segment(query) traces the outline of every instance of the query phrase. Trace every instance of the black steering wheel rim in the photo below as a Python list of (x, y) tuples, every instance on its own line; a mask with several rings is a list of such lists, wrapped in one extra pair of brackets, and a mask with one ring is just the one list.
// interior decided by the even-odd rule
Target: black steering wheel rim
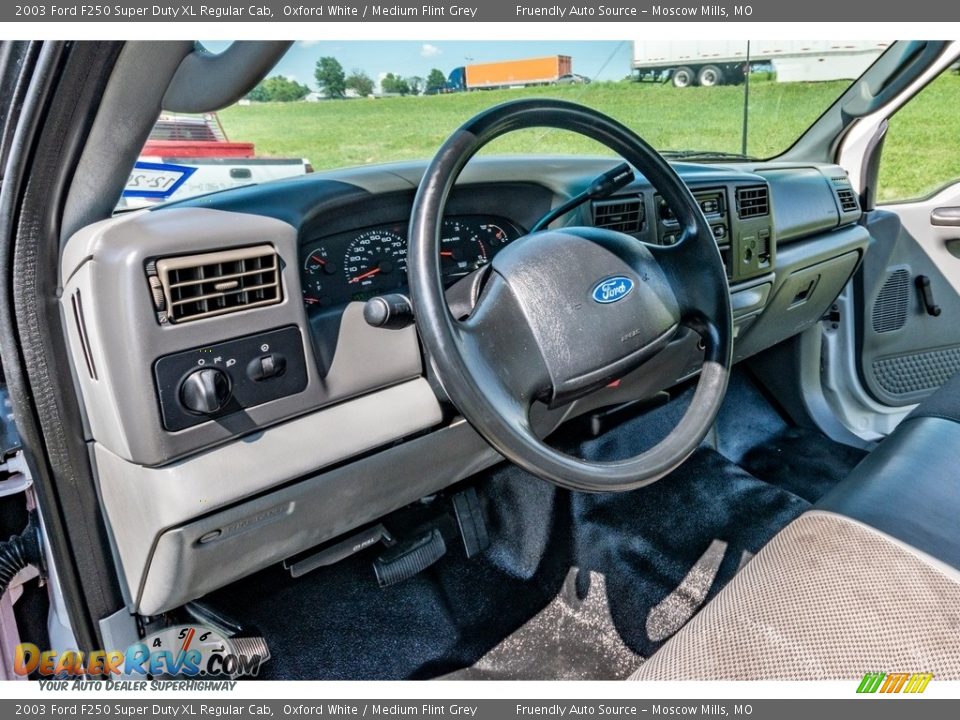
[[(710, 227), (689, 189), (663, 157), (627, 127), (590, 108), (563, 101), (536, 99), (508, 102), (481, 113), (459, 128), (440, 148), (423, 177), (414, 202), (409, 233), (408, 264), (411, 297), (423, 345), (449, 398), (473, 427), (502, 455), (530, 472), (565, 488), (594, 492), (631, 490), (652, 483), (677, 467), (697, 448), (713, 423), (725, 393), (732, 357), (732, 320), (726, 273)], [(557, 243), (594, 243), (620, 249), (666, 280), (675, 294), (681, 324), (699, 333), (705, 346), (704, 362), (690, 407), (673, 431), (657, 445), (634, 458), (611, 462), (590, 462), (564, 454), (543, 442), (524, 419), (535, 397), (517, 397), (504, 377), (512, 371), (493, 362), (476, 363), (477, 338), (498, 337), (500, 357), (510, 356), (532, 337), (519, 331), (469, 333), (448, 308), (439, 260), (441, 219), (449, 194), (466, 163), (485, 145), (508, 132), (536, 126), (577, 132), (604, 144), (636, 168), (669, 203), (679, 224), (680, 238), (674, 246), (645, 249), (640, 259), (640, 241), (605, 231), (583, 231), (557, 235)], [(507, 283), (500, 283), (504, 304), (518, 304)], [(513, 242), (547, 243), (542, 231)]]

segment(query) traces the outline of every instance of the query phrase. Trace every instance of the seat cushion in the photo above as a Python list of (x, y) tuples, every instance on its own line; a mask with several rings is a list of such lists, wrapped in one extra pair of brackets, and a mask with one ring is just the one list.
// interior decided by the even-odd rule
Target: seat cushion
[[(908, 544), (956, 568), (960, 568), (960, 423), (941, 416), (918, 414), (909, 417), (853, 470), (851, 474), (817, 503), (817, 507), (856, 519)], [(946, 402), (937, 406), (947, 408)]]
[(911, 550), (900, 542), (849, 518), (817, 510), (806, 513), (785, 528), (696, 616), (631, 676), (636, 680), (859, 680), (868, 671), (932, 672), (937, 679), (960, 679), (960, 573)]
[(940, 679), (960, 679), (960, 374), (912, 412), (906, 420), (810, 511), (783, 529), (710, 604), (635, 673), (635, 679), (857, 679), (871, 671), (932, 672)]
[(910, 415), (910, 419), (924, 417), (936, 417), (960, 423), (960, 373), (957, 373), (932, 395), (921, 403)]

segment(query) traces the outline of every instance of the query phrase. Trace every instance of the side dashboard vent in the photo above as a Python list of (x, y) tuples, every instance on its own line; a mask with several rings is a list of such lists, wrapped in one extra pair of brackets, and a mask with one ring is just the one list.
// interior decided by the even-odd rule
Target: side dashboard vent
[(595, 227), (613, 230), (630, 234), (634, 234), (642, 231), (645, 215), (642, 196), (631, 196), (629, 197), (616, 197), (608, 199), (594, 201), (592, 205), (593, 223)]
[(839, 202), (841, 208), (841, 212), (845, 214), (859, 213), (861, 209), (859, 203), (858, 197), (851, 186), (849, 178), (845, 176), (835, 176), (830, 178)]
[(891, 271), (877, 295), (872, 311), (872, 325), (874, 332), (879, 333), (893, 332), (902, 328), (906, 324), (910, 294), (910, 272), (906, 269), (901, 268)]
[(147, 264), (147, 273), (155, 307), (162, 322), (180, 323), (277, 303), (282, 300), (279, 257), (271, 245), (261, 245), (218, 252), (158, 259)]
[(859, 203), (855, 193), (850, 187), (842, 188), (837, 188), (837, 195), (841, 208), (844, 213), (855, 213), (860, 211)]
[(738, 188), (736, 194), (737, 214), (740, 219), (745, 219), (766, 216), (770, 213), (769, 190), (767, 186), (750, 187)]

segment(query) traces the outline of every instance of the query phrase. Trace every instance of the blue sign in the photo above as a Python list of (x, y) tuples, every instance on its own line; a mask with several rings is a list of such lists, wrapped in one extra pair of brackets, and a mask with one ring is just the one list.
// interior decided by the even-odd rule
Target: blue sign
[(122, 195), (128, 198), (145, 198), (157, 200), (165, 200), (174, 194), (192, 175), (196, 171), (195, 167), (162, 163), (156, 163), (137, 161), (129, 177)]

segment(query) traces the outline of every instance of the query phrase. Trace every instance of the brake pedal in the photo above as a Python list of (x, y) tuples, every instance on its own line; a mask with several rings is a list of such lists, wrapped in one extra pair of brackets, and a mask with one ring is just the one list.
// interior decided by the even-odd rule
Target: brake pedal
[(445, 555), (447, 547), (439, 528), (433, 528), (422, 535), (407, 541), (402, 541), (391, 547), (373, 562), (374, 571), (380, 587), (386, 587), (406, 580), (421, 572), (432, 565)]

